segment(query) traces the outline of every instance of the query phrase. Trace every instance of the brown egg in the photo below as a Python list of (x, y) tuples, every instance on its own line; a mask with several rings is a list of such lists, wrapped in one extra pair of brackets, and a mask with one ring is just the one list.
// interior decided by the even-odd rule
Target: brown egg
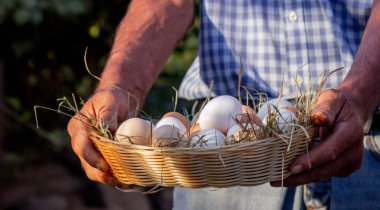
[(293, 112), (295, 115), (297, 111), (297, 108), (293, 106), (285, 106), (283, 107), (280, 108), (291, 110), (289, 111)]
[(162, 119), (168, 117), (172, 117), (177, 118), (180, 122), (181, 120), (182, 124), (187, 128), (185, 129), (189, 129), (190, 127), (190, 123), (187, 118), (183, 115), (177, 112), (169, 112), (165, 114), (162, 118)]
[(303, 115), (299, 112), (298, 111), (296, 107), (292, 106), (285, 106), (287, 107), (283, 107), (281, 108), (286, 109), (290, 111), (295, 114), (298, 119), (300, 119), (302, 116)]
[(252, 123), (259, 124), (260, 126), (261, 122), (261, 119), (257, 116), (255, 111), (250, 107), (245, 105), (242, 105), (242, 110), (243, 114), (241, 118), (240, 123), (247, 123), (249, 122), (248, 117)]
[(191, 127), (189, 133), (190, 133), (189, 137), (190, 135), (190, 139), (192, 137), (201, 130), (201, 128), (199, 124), (200, 123), (197, 123)]

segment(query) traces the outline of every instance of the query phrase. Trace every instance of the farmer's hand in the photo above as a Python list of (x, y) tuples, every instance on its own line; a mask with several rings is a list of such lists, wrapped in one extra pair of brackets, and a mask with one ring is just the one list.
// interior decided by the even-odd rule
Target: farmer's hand
[[(325, 180), (333, 176), (345, 177), (353, 173), (361, 167), (363, 156), (363, 139), (364, 135), (363, 126), (364, 122), (360, 116), (361, 108), (350, 99), (349, 93), (338, 90), (331, 89), (323, 92), (320, 96), (317, 101), (316, 107), (312, 113), (312, 121), (316, 126), (321, 126), (320, 133), (320, 144), (309, 150), (308, 154), (305, 154), (295, 159), (290, 168), (292, 175), (283, 182), (284, 186), (293, 186)], [(281, 186), (281, 181), (271, 183), (273, 186)]]
[[(88, 178), (92, 180), (108, 184), (114, 186), (118, 185), (117, 179), (113, 177), (109, 171), (109, 166), (103, 158), (97, 151), (89, 138), (89, 126), (80, 121), (86, 119), (76, 114), (70, 121), (68, 125), (68, 132), (71, 137), (72, 145), (73, 150), (79, 158)], [(120, 123), (127, 117), (129, 104), (127, 94), (115, 89), (105, 89), (107, 90), (98, 91), (86, 102), (81, 110), (81, 113), (94, 119), (101, 120), (106, 123), (110, 123), (110, 129), (113, 133), (117, 128), (118, 123)]]

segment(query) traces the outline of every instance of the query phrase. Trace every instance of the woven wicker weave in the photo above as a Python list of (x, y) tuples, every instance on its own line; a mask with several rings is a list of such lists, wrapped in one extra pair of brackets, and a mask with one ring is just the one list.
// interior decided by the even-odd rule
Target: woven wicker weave
[[(310, 126), (306, 128), (307, 135), (303, 129), (295, 129), (292, 135), (284, 135), (282, 138), (278, 137), (244, 143), (208, 148), (163, 148), (134, 145), (118, 142), (103, 138), (95, 133), (91, 133), (91, 138), (110, 166), (114, 175), (121, 183), (129, 185), (132, 184), (142, 186), (162, 186), (194, 188), (212, 187), (223, 188), (237, 186), (254, 186), (273, 181), (284, 179), (290, 175), (289, 168), (292, 161), (298, 156), (307, 152), (307, 148), (311, 139), (315, 137), (316, 128)], [(290, 145), (284, 141), (284, 139), (290, 143)]]

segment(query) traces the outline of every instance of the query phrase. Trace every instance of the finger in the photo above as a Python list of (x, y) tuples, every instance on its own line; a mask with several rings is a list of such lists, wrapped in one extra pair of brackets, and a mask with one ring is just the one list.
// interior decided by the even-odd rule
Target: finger
[(105, 172), (101, 171), (98, 169), (91, 166), (82, 158), (80, 158), (81, 163), (86, 175), (89, 179), (93, 181), (97, 181), (103, 183), (113, 186), (119, 186), (120, 184), (118, 181), (109, 171)]
[[(293, 175), (282, 181), (271, 182), (271, 185), (275, 187), (279, 187), (283, 184), (284, 187), (296, 186), (308, 183), (318, 182), (324, 180), (328, 179), (333, 176), (347, 176), (351, 174), (355, 171), (360, 168), (363, 154), (363, 148), (362, 144), (358, 145), (356, 144), (351, 147), (334, 161), (329, 163), (310, 170), (308, 171)], [(358, 158), (359, 155), (362, 158)]]
[(336, 117), (340, 112), (346, 101), (345, 97), (339, 92), (338, 91), (333, 89), (330, 89), (325, 91), (318, 97), (316, 105), (312, 113), (311, 114), (311, 119), (314, 125), (318, 126), (327, 127), (325, 126), (329, 127), (332, 126), (334, 122)]
[[(115, 132), (117, 128), (118, 124), (118, 117), (119, 113), (117, 113), (118, 108), (114, 107), (115, 101), (113, 97), (108, 94), (104, 94), (104, 97), (98, 97), (91, 102), (91, 105), (93, 110), (96, 114), (96, 120), (104, 125), (109, 126), (109, 130), (112, 132)], [(107, 106), (103, 105), (105, 104), (109, 104)], [(121, 112), (120, 115), (122, 115)]]
[(88, 134), (88, 130), (79, 122), (79, 123), (70, 126), (76, 127), (75, 131), (72, 127), (68, 126), (70, 127), (70, 135), (72, 139), (71, 144), (72, 142), (72, 147), (74, 151), (79, 157), (84, 159), (88, 164), (104, 172), (108, 170), (109, 169), (108, 165), (102, 156), (97, 151), (89, 138)]
[[(351, 164), (348, 164), (337, 172), (335, 175), (335, 176), (340, 177), (346, 177), (350, 175), (357, 170), (361, 168), (363, 162), (364, 156), (364, 146), (361, 142), (359, 145), (354, 146), (353, 150), (351, 154), (352, 159)], [(355, 154), (357, 155), (354, 155)]]
[(350, 176), (352, 174), (356, 171), (360, 169), (362, 165), (362, 159), (359, 159), (352, 163), (352, 165), (348, 166), (347, 166), (343, 168), (337, 172), (336, 173), (334, 176), (343, 178), (346, 177)]
[(317, 166), (329, 163), (330, 161), (334, 161), (347, 147), (356, 143), (362, 143), (363, 135), (363, 130), (356, 122), (350, 121), (340, 122), (334, 127), (332, 134), (327, 137), (320, 144), (316, 146), (307, 153), (297, 158), (293, 162), (291, 166), (291, 170), (292, 174), (296, 174), (308, 170)]
[(88, 163), (84, 158), (80, 157), (79, 157), (81, 164), (88, 178), (93, 181), (97, 181), (100, 182), (105, 183), (105, 179), (103, 178), (105, 174), (106, 173), (102, 171), (96, 168), (95, 168), (88, 164)]
[[(361, 162), (357, 162), (358, 158), (354, 155), (353, 156), (354, 148), (346, 152), (335, 161), (325, 165), (313, 169), (309, 171), (294, 175), (284, 180), (283, 183), (284, 187), (296, 186), (308, 183), (313, 183), (328, 179), (333, 176), (338, 176), (343, 173), (346, 173), (343, 175), (347, 176), (351, 174), (359, 168), (360, 168)], [(346, 165), (345, 167), (341, 168), (345, 163)]]

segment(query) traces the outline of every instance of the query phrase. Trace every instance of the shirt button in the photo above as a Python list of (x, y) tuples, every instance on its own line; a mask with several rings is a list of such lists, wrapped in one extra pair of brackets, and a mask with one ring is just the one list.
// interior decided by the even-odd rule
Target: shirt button
[(291, 22), (295, 22), (296, 21), (298, 17), (296, 12), (293, 11), (288, 14), (288, 18)]

